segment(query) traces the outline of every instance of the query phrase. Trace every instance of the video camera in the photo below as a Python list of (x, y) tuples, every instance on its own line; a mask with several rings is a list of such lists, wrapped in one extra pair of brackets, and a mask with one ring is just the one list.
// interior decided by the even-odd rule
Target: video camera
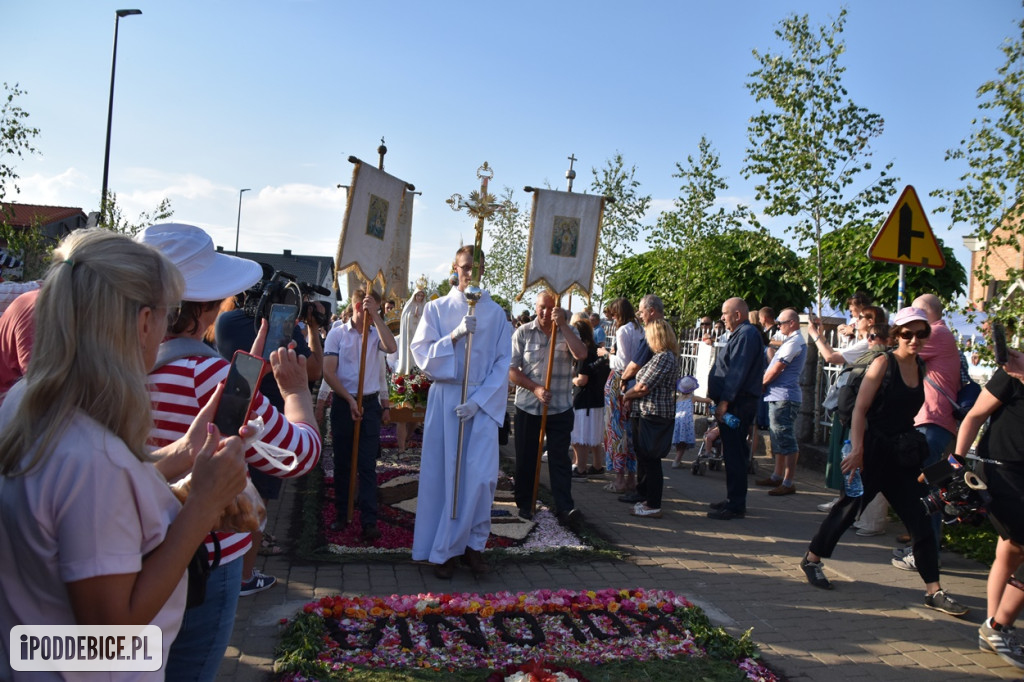
[(296, 306), (299, 310), (299, 319), (306, 319), (311, 315), (320, 327), (327, 327), (330, 323), (330, 313), (306, 300), (313, 295), (330, 296), (331, 292), (325, 287), (297, 281), (295, 276), (284, 271), (276, 270), (270, 278), (261, 280), (246, 292), (243, 307), (245, 314), (253, 319), (258, 330), (261, 319), (268, 319), (271, 308), (274, 304), (286, 304)]
[(923, 472), (926, 483), (933, 487), (933, 491), (921, 499), (928, 515), (941, 514), (943, 522), (947, 524), (961, 523), (978, 524), (988, 515), (986, 509), (991, 500), (986, 484), (972, 471), (953, 454), (946, 460), (942, 460), (925, 468)]

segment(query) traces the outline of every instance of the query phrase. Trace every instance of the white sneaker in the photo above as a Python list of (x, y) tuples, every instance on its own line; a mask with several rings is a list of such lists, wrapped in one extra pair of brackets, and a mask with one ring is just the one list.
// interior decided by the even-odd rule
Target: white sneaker
[(840, 499), (839, 497), (835, 497), (832, 501), (825, 503), (817, 505), (817, 509), (822, 512), (828, 513)]
[(856, 536), (866, 537), (870, 537), (882, 535), (887, 532), (883, 529), (878, 529), (858, 528), (856, 532)]
[(893, 566), (902, 570), (911, 571), (917, 571), (915, 555), (911, 552), (901, 558), (892, 557), (891, 562)]

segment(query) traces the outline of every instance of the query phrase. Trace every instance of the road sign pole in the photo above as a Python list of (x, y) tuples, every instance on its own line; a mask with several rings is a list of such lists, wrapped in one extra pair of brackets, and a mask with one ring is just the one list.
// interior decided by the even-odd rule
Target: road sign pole
[(899, 268), (898, 290), (897, 311), (904, 307), (905, 289), (905, 282), (906, 266), (900, 263)]

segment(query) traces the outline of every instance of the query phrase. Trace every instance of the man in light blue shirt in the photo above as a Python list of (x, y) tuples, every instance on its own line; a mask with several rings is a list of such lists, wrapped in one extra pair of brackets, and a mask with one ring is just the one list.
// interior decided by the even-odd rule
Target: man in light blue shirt
[(596, 313), (590, 313), (590, 323), (593, 329), (594, 344), (599, 348), (604, 348), (606, 343), (607, 335), (602, 323), (600, 315)]
[(779, 328), (778, 336), (782, 341), (764, 373), (763, 382), (765, 394), (763, 399), (769, 406), (770, 433), (775, 463), (773, 473), (769, 477), (756, 481), (757, 485), (770, 486), (769, 495), (777, 496), (796, 493), (793, 479), (799, 453), (795, 432), (795, 423), (799, 412), (802, 396), (799, 381), (805, 363), (807, 352), (806, 343), (800, 332), (799, 316), (794, 309), (788, 308), (782, 311), (776, 321)]

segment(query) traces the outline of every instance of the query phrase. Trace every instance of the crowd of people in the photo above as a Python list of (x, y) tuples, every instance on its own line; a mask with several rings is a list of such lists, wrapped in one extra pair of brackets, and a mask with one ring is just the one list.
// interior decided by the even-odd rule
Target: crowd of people
[[(823, 564), (853, 524), (863, 536), (883, 533), (890, 505), (909, 532), (892, 565), (917, 571), (926, 587), (924, 606), (959, 617), (968, 611), (940, 585), (941, 522), (919, 502), (930, 490), (920, 471), (943, 461), (964, 468), (972, 451), (992, 498), (988, 510), (1000, 537), (988, 584), (987, 617), (979, 632), (979, 645), (1024, 668), (1024, 653), (1012, 627), (1024, 604), (1024, 442), (1016, 418), (1024, 415), (1024, 357), (1013, 351), (959, 424), (954, 399), (968, 371), (936, 296), (924, 294), (890, 318), (863, 293), (849, 298), (850, 319), (830, 342), (823, 324), (811, 316), (805, 329), (795, 308), (752, 310), (741, 296), (723, 301), (718, 321), (703, 315), (693, 328), (673, 329), (658, 295), (615, 299), (601, 313), (569, 315), (551, 290), (537, 294), (533, 314), (513, 318), (475, 285), (485, 266), (483, 253), (467, 245), (454, 253), (452, 288), (440, 298), (420, 287), (402, 307), (370, 290), (353, 290), (347, 309), (328, 325), (314, 301), (283, 346), (265, 349), (269, 326), (250, 305), (272, 275), (259, 264), (218, 252), (204, 230), (187, 224), (152, 225), (134, 239), (101, 229), (78, 230), (58, 245), (45, 281), (16, 299), (0, 318), (0, 355), (4, 356), (0, 407), (0, 624), (157, 624), (163, 629), (167, 680), (213, 680), (231, 635), (238, 599), (271, 588), (277, 579), (254, 568), (257, 556), (281, 551), (259, 522), (233, 522), (227, 510), (266, 505), (278, 495), (281, 479), (302, 476), (319, 462), (324, 418), (333, 440), (335, 530), (357, 523), (364, 544), (379, 539), (377, 472), (382, 426), (390, 421), (389, 376), (421, 372), (432, 382), (426, 406), (412, 557), (446, 580), (464, 565), (477, 577), (491, 570), (484, 553), (499, 470), (498, 435), (512, 411), (515, 501), (520, 518), (535, 518), (539, 469), (546, 461), (554, 517), (567, 528), (580, 529), (584, 514), (573, 497), (574, 479), (599, 478), (638, 520), (664, 517), (664, 458), (676, 469), (701, 437), (720, 441), (726, 496), (706, 511), (710, 521), (739, 521), (746, 518), (750, 464), (757, 428), (768, 429), (774, 462), (770, 474), (753, 481), (774, 496), (795, 495), (800, 445), (796, 430), (805, 395), (801, 380), (814, 357), (862, 371), (849, 422), (834, 408), (825, 484), (838, 492), (799, 564), (811, 586), (832, 589)], [(221, 433), (215, 423), (233, 356), (266, 357), (270, 368), (236, 433)], [(714, 359), (705, 378), (683, 371), (680, 342), (711, 345)], [(712, 426), (703, 434), (695, 426), (695, 403), (708, 403)], [(3, 641), (0, 677), (10, 659)]]

